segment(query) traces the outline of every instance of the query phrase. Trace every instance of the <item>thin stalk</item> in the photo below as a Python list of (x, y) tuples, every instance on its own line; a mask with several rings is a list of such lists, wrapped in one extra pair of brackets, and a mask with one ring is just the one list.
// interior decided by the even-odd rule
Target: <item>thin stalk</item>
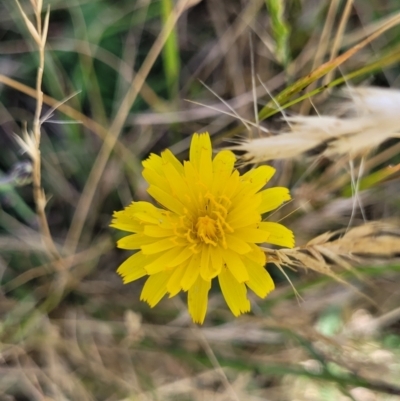
[[(42, 112), (43, 102), (43, 97), (42, 86), (45, 58), (45, 46), (47, 35), (49, 22), (50, 8), (48, 7), (43, 24), (41, 16), (41, 1), (37, 2), (35, 10), (36, 28), (30, 21), (17, 0), (16, 3), (24, 20), (26, 26), (37, 46), (39, 59), (39, 63), (37, 71), (35, 93), (36, 101), (36, 105), (32, 129), (32, 147), (29, 152), (32, 158), (32, 173), (33, 195), (36, 207), (39, 228), (42, 240), (46, 249), (51, 256), (57, 260), (61, 259), (59, 253), (52, 238), (45, 211), (46, 199), (44, 192), (41, 185), (41, 154), (40, 149), (41, 131), (41, 121), (40, 117)], [(57, 262), (56, 266), (60, 266)]]
[(180, 16), (189, 5), (190, 0), (180, 0), (177, 4), (149, 52), (143, 64), (134, 78), (111, 124), (106, 137), (92, 168), (86, 185), (80, 198), (66, 239), (64, 248), (69, 253), (74, 253), (80, 237), (96, 191), (112, 151), (116, 145), (130, 110), (138, 95), (148, 75), (177, 21)]

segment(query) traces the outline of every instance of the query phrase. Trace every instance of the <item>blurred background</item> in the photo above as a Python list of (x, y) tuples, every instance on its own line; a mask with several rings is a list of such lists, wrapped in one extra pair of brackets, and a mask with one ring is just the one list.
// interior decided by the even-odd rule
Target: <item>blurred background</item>
[[(55, 249), (52, 255), (43, 237), (43, 224), (36, 210), (31, 174), (39, 162), (15, 139), (32, 129), (38, 97), (35, 89), (40, 57), (26, 18), (36, 27), (38, 0), (2, 1), (0, 5), (0, 400), (182, 400), (344, 400), (400, 400), (400, 252), (398, 231), (372, 230), (368, 242), (389, 250), (356, 262), (350, 249), (346, 255), (350, 268), (325, 256), (331, 270), (319, 272), (317, 267), (281, 270), (271, 263), (267, 265), (278, 288), (264, 300), (252, 298), (252, 313), (235, 319), (226, 307), (217, 284), (211, 289), (207, 319), (202, 327), (192, 324), (187, 312), (185, 295), (164, 300), (153, 309), (138, 300), (144, 280), (124, 285), (115, 270), (131, 253), (116, 249), (115, 242), (124, 234), (108, 227), (113, 211), (122, 209), (133, 200), (150, 200), (141, 173), (142, 160), (169, 147), (180, 160), (186, 159), (191, 133), (209, 131), (215, 148), (232, 145), (232, 139), (260, 137), (258, 125), (274, 134), (288, 129), (285, 115), (319, 115), (337, 101), (337, 87), (367, 85), (398, 89), (400, 73), (400, 6), (398, 0), (319, 0), (181, 1), (163, 0), (98, 0), (44, 1), (41, 16), (44, 24), (46, 11), (50, 7), (42, 87), (44, 92), (40, 149), (41, 184), (45, 194), (45, 213)], [(298, 247), (328, 231), (341, 230), (373, 220), (399, 226), (399, 139), (388, 139), (366, 155), (360, 192), (366, 210), (354, 210), (349, 162), (316, 157), (323, 149), (318, 148), (300, 157), (267, 161), (278, 169), (271, 186), (287, 186), (295, 199), (272, 216), (294, 231)], [(306, 76), (326, 62), (335, 60), (351, 48), (355, 53), (318, 75)], [(388, 23), (392, 25), (360, 49), (355, 46)], [(295, 85), (304, 76), (304, 85)]]

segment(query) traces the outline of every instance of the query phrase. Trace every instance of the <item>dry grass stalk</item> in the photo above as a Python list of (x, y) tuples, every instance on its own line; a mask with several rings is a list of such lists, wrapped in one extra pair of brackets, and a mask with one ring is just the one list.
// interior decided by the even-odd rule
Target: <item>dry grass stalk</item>
[[(339, 25), (336, 31), (335, 38), (334, 38), (330, 52), (329, 60), (333, 60), (337, 55), (340, 49), (340, 45), (344, 34), (345, 28), (350, 16), (354, 0), (346, 0), (346, 4), (341, 17)], [(324, 85), (328, 84), (332, 79), (334, 71), (330, 71), (325, 77), (323, 81)]]
[[(274, 136), (245, 141), (231, 148), (231, 149), (245, 152), (241, 159), (245, 162), (256, 163), (276, 159), (285, 159), (297, 157), (307, 151), (324, 144), (326, 148), (322, 155), (331, 158), (338, 156), (345, 156), (351, 159), (364, 154), (372, 150), (389, 138), (400, 137), (398, 122), (400, 91), (393, 89), (365, 87), (363, 88), (349, 88), (343, 92), (347, 101), (340, 100), (334, 110), (334, 115), (308, 116), (294, 116), (286, 119), (290, 123), (291, 131)], [(346, 116), (340, 116), (345, 112)]]
[[(36, 21), (36, 28), (32, 23), (22, 8), (18, 0), (15, 0), (25, 24), (35, 43), (39, 54), (39, 65), (37, 70), (36, 85), (36, 106), (32, 129), (30, 133), (25, 127), (23, 134), (23, 138), (18, 138), (18, 142), (22, 148), (32, 159), (32, 172), (33, 192), (42, 239), (49, 254), (56, 260), (60, 260), (60, 255), (52, 238), (45, 211), (47, 200), (41, 185), (41, 156), (40, 151), (41, 129), (42, 122), (41, 117), (43, 102), (42, 84), (45, 58), (45, 47), (49, 24), (50, 8), (47, 9), (44, 22), (41, 17), (42, 9), (42, 1), (35, 1), (31, 3), (34, 8), (34, 12)], [(55, 265), (60, 270), (61, 264), (57, 262)]]
[[(311, 70), (313, 71), (319, 66), (323, 64), (323, 60), (326, 53), (328, 49), (330, 36), (332, 32), (335, 20), (335, 16), (338, 10), (340, 2), (336, 0), (330, 1), (330, 3), (325, 22), (322, 32), (321, 31), (319, 42), (316, 51)], [(303, 102), (300, 113), (303, 114), (308, 114), (311, 104), (310, 102)], [(307, 91), (313, 91), (316, 87), (317, 81), (314, 81), (307, 89)], [(331, 61), (335, 57), (331, 57), (330, 60)]]
[(332, 277), (341, 282), (346, 282), (333, 271), (336, 266), (357, 273), (353, 265), (372, 259), (384, 261), (400, 256), (400, 229), (395, 226), (381, 222), (372, 222), (362, 226), (356, 227), (336, 239), (334, 239), (344, 231), (328, 232), (323, 234), (311, 240), (307, 244), (293, 249), (271, 250), (266, 250), (271, 262), (281, 266), (286, 266), (294, 268), (310, 269), (316, 272)]
[[(117, 286), (110, 290), (112, 284), (103, 277), (104, 270), (100, 268), (95, 280), (81, 280), (100, 255), (108, 251), (109, 242), (105, 242), (79, 253), (65, 255), (61, 262), (70, 268), (58, 276), (69, 277), (64, 287), (68, 290), (72, 288), (87, 299), (84, 305), (76, 305), (67, 300), (55, 315), (47, 316), (48, 309), (39, 307), (38, 312), (45, 310), (43, 315), (37, 315), (34, 304), (27, 312), (26, 301), (14, 301), (12, 294), (0, 303), (7, 316), (4, 325), (11, 333), (11, 323), (16, 327), (15, 333), (2, 339), (0, 378), (0, 393), (10, 392), (10, 382), (22, 393), (14, 396), (35, 399), (63, 399), (92, 400), (107, 396), (125, 400), (137, 399), (144, 400), (188, 398), (200, 401), (208, 396), (214, 400), (241, 399), (253, 401), (271, 398), (272, 386), (258, 383), (259, 374), (253, 372), (245, 379), (231, 377), (236, 373), (223, 368), (224, 355), (247, 359), (263, 358), (263, 366), (278, 358), (290, 367), (298, 350), (283, 343), (284, 335), (275, 329), (282, 327), (296, 332), (298, 327), (291, 323), (283, 327), (281, 314), (271, 332), (264, 329), (272, 326), (265, 314), (247, 316), (235, 322), (195, 331), (194, 336), (191, 328), (182, 328), (169, 324), (142, 325), (140, 315), (128, 311), (123, 322), (119, 320), (120, 311), (132, 307), (131, 294), (127, 295)], [(294, 250), (274, 251), (269, 249), (270, 260), (293, 267), (310, 268), (339, 279), (334, 270), (337, 265), (352, 270), (357, 262), (370, 257), (389, 258), (397, 255), (399, 247), (399, 234), (397, 229), (377, 223), (352, 229), (341, 238), (337, 239), (337, 233), (327, 233)], [(111, 153), (110, 130), (66, 105), (60, 105), (61, 109), (100, 135)], [(6, 292), (51, 273), (49, 265), (41, 265), (24, 272), (10, 281), (4, 288)], [(192, 353), (193, 342), (208, 355), (214, 367), (196, 375), (196, 370), (204, 367), (200, 360), (193, 365), (179, 358), (179, 351), (183, 349), (185, 355)], [(39, 184), (40, 180), (40, 119), (36, 122), (39, 142), (26, 130), (21, 145), (32, 158), (39, 156)], [(39, 252), (47, 251), (46, 245), (33, 242), (7, 242), (0, 238), (0, 248)], [(31, 284), (35, 298), (58, 291), (47, 286), (51, 280), (42, 280)], [(283, 158), (298, 156), (298, 143), (293, 147), (291, 156), (287, 156), (293, 132), (275, 138), (282, 137), (281, 152)], [(57, 102), (41, 93), (40, 84), (32, 96), (56, 107)], [(300, 142), (306, 150), (314, 147), (313, 136), (301, 138)], [(30, 0), (35, 12), (36, 18), (40, 18), (41, 0)], [(397, 308), (378, 323), (393, 321), (400, 313)], [(313, 304), (320, 304), (318, 311), (323, 312), (325, 296), (324, 292)], [(150, 341), (150, 349), (140, 343), (142, 337)], [(286, 360), (280, 353), (280, 344), (286, 347)], [(255, 389), (259, 393), (269, 391), (265, 396), (251, 396)], [(127, 157), (129, 151), (121, 146), (120, 152)], [(29, 93), (29, 88), (21, 85), (19, 91)], [(298, 318), (294, 307), (287, 313)], [(34, 313), (36, 317), (33, 323), (26, 320)], [(119, 133), (115, 133), (115, 150), (120, 145), (116, 139)], [(217, 343), (213, 350), (206, 342)], [(85, 198), (86, 205), (90, 205), (90, 196)], [(10, 79), (8, 85), (20, 85)], [(316, 119), (314, 124), (321, 127), (321, 121)], [(301, 328), (307, 326), (302, 319)], [(112, 314), (107, 312), (112, 304)], [(0, 75), (0, 81), (8, 78)], [(94, 180), (91, 188), (97, 188)], [(102, 312), (100, 318), (95, 312)], [(266, 348), (270, 344), (274, 347)]]
[[(43, 103), (63, 113), (75, 121), (79, 122), (89, 130), (92, 131), (102, 139), (104, 139), (107, 135), (107, 129), (97, 122), (72, 107), (45, 94), (43, 94)], [(31, 97), (36, 98), (36, 90), (23, 84), (4, 75), (0, 74), (0, 83), (8, 86)], [(130, 160), (134, 157), (132, 151), (128, 148), (117, 142), (115, 146), (115, 151), (122, 157), (124, 161)], [(16, 137), (18, 142), (24, 151), (28, 152), (25, 145), (25, 139), (21, 141), (20, 137)]]
[(175, 6), (164, 27), (155, 41), (141, 67), (132, 81), (130, 86), (118, 109), (118, 111), (110, 125), (109, 129), (99, 154), (94, 163), (82, 194), (79, 200), (65, 243), (65, 250), (69, 253), (74, 253), (78, 244), (92, 201), (110, 156), (117, 142), (129, 112), (139, 93), (148, 75), (178, 19), (187, 8), (195, 2), (187, 0), (180, 0)]

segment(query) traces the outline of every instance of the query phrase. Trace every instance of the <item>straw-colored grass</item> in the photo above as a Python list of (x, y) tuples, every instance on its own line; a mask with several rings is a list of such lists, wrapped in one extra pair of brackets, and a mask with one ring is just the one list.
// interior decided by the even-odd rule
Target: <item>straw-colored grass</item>
[[(0, 400), (221, 400), (348, 400), (367, 401), (400, 400), (400, 254), (399, 131), (399, 15), (396, 1), (294, 2), (251, 0), (245, 4), (183, 0), (154, 2), (148, 0), (137, 2), (16, 0), (0, 4), (0, 55), (0, 122), (3, 138), (0, 157)], [(112, 213), (135, 200), (150, 200), (141, 173), (141, 160), (168, 147), (184, 160), (192, 132), (209, 131), (218, 147), (229, 147), (238, 153), (238, 168), (248, 169), (265, 162), (278, 169), (272, 185), (289, 187), (293, 200), (266, 218), (281, 221), (296, 233), (295, 249), (264, 249), (277, 287), (264, 301), (251, 297), (252, 313), (235, 319), (226, 308), (218, 287), (211, 290), (206, 323), (201, 327), (192, 324), (183, 298), (164, 299), (154, 310), (139, 302), (141, 282), (123, 286), (114, 270), (127, 255), (115, 249), (116, 234), (108, 228)]]

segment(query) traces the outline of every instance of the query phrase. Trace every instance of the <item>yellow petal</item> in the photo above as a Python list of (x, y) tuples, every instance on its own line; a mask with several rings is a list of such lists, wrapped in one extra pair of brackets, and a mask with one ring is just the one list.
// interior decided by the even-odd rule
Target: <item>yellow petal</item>
[(200, 179), (197, 171), (192, 163), (185, 161), (184, 164), (185, 179), (188, 184), (188, 194), (192, 200), (193, 208), (198, 209), (202, 200), (201, 192), (205, 190), (200, 184)]
[(253, 292), (261, 298), (265, 298), (275, 287), (274, 283), (271, 277), (263, 265), (256, 263), (249, 259), (244, 258), (244, 261), (246, 265), (249, 275), (249, 279), (246, 284)]
[(172, 240), (171, 238), (166, 238), (155, 242), (153, 238), (151, 243), (147, 245), (144, 245), (141, 247), (143, 254), (149, 255), (154, 254), (165, 251), (174, 247), (176, 247), (176, 245)]
[(117, 272), (123, 279), (124, 284), (138, 279), (146, 275), (147, 273), (143, 266), (149, 263), (149, 257), (145, 256), (139, 251), (127, 259), (121, 264), (117, 270)]
[(142, 162), (143, 167), (146, 169), (155, 171), (158, 174), (162, 176), (163, 174), (162, 162), (162, 158), (158, 155), (152, 153), (147, 159)]
[(143, 227), (138, 220), (133, 220), (129, 217), (125, 218), (125, 216), (120, 216), (116, 219), (113, 219), (110, 225), (110, 227), (112, 227), (122, 231), (131, 232), (137, 233), (142, 231)]
[[(170, 181), (179, 180), (182, 186), (181, 182), (184, 176), (184, 172), (182, 164), (181, 164), (175, 159), (180, 167), (178, 170), (176, 166), (172, 161), (170, 155), (171, 157), (171, 152), (164, 151), (162, 155), (163, 157), (163, 168), (165, 177)], [(186, 190), (186, 183), (183, 183), (185, 185), (184, 189), (185, 188)], [(168, 177), (171, 176), (172, 174), (172, 177)]]
[(251, 251), (251, 249), (249, 245), (244, 241), (236, 236), (228, 234), (227, 236), (226, 234), (226, 238), (228, 249), (232, 250), (238, 253), (239, 254), (245, 254)]
[[(174, 228), (179, 221), (179, 216), (172, 212), (163, 209), (159, 209), (161, 211), (158, 216), (154, 216), (151, 221), (144, 221), (145, 216), (139, 216), (142, 220), (143, 228), (142, 227), (143, 233), (148, 226), (147, 232), (149, 233), (145, 234), (153, 237), (157, 237), (168, 236), (161, 233), (163, 231), (170, 230), (170, 233), (173, 233)], [(139, 215), (138, 212), (135, 216)], [(147, 220), (151, 220), (148, 218), (147, 216)], [(155, 233), (157, 229), (157, 235)]]
[(211, 162), (212, 154), (212, 149), (210, 137), (208, 133), (204, 133), (200, 134), (195, 133), (192, 137), (190, 148), (189, 160), (199, 172), (202, 159), (203, 154), (207, 155)]
[(142, 164), (144, 167), (142, 174), (146, 181), (151, 185), (155, 185), (168, 192), (169, 190), (168, 182), (165, 179), (165, 174), (164, 174), (162, 158), (159, 155), (151, 154), (148, 159), (142, 162)]
[(181, 162), (177, 159), (169, 149), (166, 149), (163, 153), (162, 151), (163, 168), (165, 167), (165, 162), (171, 163), (175, 170), (182, 176), (184, 173), (183, 166)]
[(278, 223), (272, 222), (260, 222), (260, 228), (266, 232), (271, 233), (266, 242), (277, 245), (289, 248), (293, 248), (295, 243), (294, 240), (294, 236), (293, 232), (284, 226)]
[[(254, 228), (248, 228), (247, 227), (243, 228), (235, 229), (234, 234), (238, 238), (248, 242), (258, 243), (262, 243), (267, 241), (270, 237), (270, 233), (265, 230)], [(260, 225), (263, 223), (259, 223)]]
[(187, 264), (182, 264), (182, 265), (174, 269), (172, 274), (167, 284), (167, 290), (169, 294), (169, 298), (170, 298), (178, 294), (181, 290), (181, 281), (187, 267)]
[(160, 256), (159, 254), (151, 255), (153, 257), (150, 263), (144, 266), (145, 269), (149, 275), (155, 274), (163, 270), (167, 270), (167, 262), (175, 258), (181, 253), (183, 247), (179, 247), (175, 246), (175, 247), (165, 252), (163, 252)]
[(200, 271), (200, 263), (201, 255), (199, 254), (194, 254), (188, 263), (188, 266), (181, 280), (181, 286), (184, 291), (186, 291), (190, 288), (191, 288), (198, 278)]
[(154, 239), (142, 234), (133, 234), (125, 237), (117, 241), (117, 247), (121, 249), (126, 249), (131, 250), (140, 249), (142, 245), (150, 244), (150, 243), (154, 242)]
[(240, 175), (238, 171), (236, 170), (235, 169), (228, 179), (226, 183), (225, 187), (223, 191), (223, 195), (229, 199), (232, 199), (233, 195), (238, 191), (239, 191), (241, 187), (240, 186), (241, 182), (240, 181)]
[(190, 162), (194, 164), (195, 169), (199, 172), (199, 176), (202, 182), (207, 186), (211, 185), (213, 176), (212, 171), (212, 147), (210, 137), (208, 133), (202, 134), (194, 134), (192, 138), (190, 149)]
[(171, 162), (171, 155), (173, 155), (168, 151), (163, 152), (163, 153), (163, 166), (165, 177), (169, 184), (170, 189), (169, 193), (174, 197), (187, 206), (191, 205), (188, 186), (185, 180), (183, 175), (184, 171), (183, 166), (175, 159), (181, 168), (178, 170), (174, 163)]
[(240, 283), (247, 281), (249, 278), (246, 267), (243, 262), (240, 256), (236, 253), (232, 251), (228, 250), (222, 250), (222, 257), (227, 267), (234, 277)]
[(171, 195), (156, 186), (150, 186), (147, 190), (148, 193), (156, 200), (162, 205), (168, 209), (178, 214), (183, 214), (184, 212), (184, 207), (180, 201), (179, 201)]
[(291, 198), (290, 194), (288, 189), (283, 187), (275, 187), (264, 190), (259, 193), (262, 198), (261, 204), (259, 205), (257, 210), (261, 214), (268, 212), (277, 208), (286, 201), (290, 200)]
[(184, 262), (188, 262), (187, 261), (193, 254), (192, 250), (191, 250), (187, 247), (183, 247), (185, 248), (180, 248), (181, 250), (179, 254), (173, 259), (171, 261), (167, 261), (166, 264), (167, 268), (170, 268), (175, 267), (179, 265)]
[(131, 232), (140, 232), (144, 229), (142, 225), (133, 214), (131, 211), (131, 205), (122, 210), (113, 213), (113, 219), (110, 226), (124, 231)]
[(167, 180), (166, 179), (165, 175), (161, 175), (156, 172), (156, 171), (149, 169), (144, 169), (142, 173), (143, 178), (146, 180), (149, 185), (153, 185), (157, 186), (163, 190), (167, 192), (171, 191), (170, 190), (170, 187)]
[(140, 300), (149, 303), (150, 307), (154, 307), (162, 298), (167, 292), (167, 283), (171, 275), (171, 272), (160, 272), (149, 277), (146, 282), (141, 293)]
[(201, 252), (200, 267), (200, 274), (203, 279), (208, 281), (210, 280), (218, 274), (213, 270), (210, 258), (211, 245), (203, 245), (202, 248)]
[(275, 173), (276, 169), (270, 166), (263, 165), (247, 172), (241, 177), (242, 181), (246, 181), (252, 184), (252, 191), (256, 192), (264, 186), (272, 177)]
[[(258, 208), (261, 203), (262, 199), (261, 195), (248, 193), (246, 191), (242, 191), (241, 194), (237, 195), (232, 203), (233, 205), (232, 209), (229, 213), (235, 214), (239, 214), (244, 212), (248, 210), (255, 210), (259, 215)], [(244, 185), (248, 183), (242, 184)]]
[(210, 188), (212, 184), (213, 177), (212, 164), (212, 160), (208, 153), (210, 153), (204, 151), (202, 155), (200, 167), (200, 177), (201, 181), (205, 184), (207, 188)]
[(147, 223), (159, 224), (162, 220), (166, 218), (166, 211), (162, 209), (157, 208), (153, 205), (148, 202), (139, 201), (141, 202), (133, 202), (129, 208), (129, 212), (137, 219), (142, 222)]
[(143, 213), (141, 212), (148, 214), (153, 217), (157, 218), (161, 216), (163, 210), (156, 207), (152, 204), (148, 202), (144, 201), (139, 201), (137, 202), (132, 202), (131, 205), (127, 208), (134, 216), (138, 213)]
[(213, 161), (213, 180), (211, 193), (216, 194), (222, 193), (227, 183), (228, 179), (232, 173), (236, 159), (235, 155), (229, 151), (223, 150), (216, 155)]
[(157, 238), (172, 236), (174, 235), (173, 230), (171, 229), (163, 228), (157, 225), (145, 225), (143, 231), (145, 235), (150, 237)]
[(250, 303), (247, 297), (247, 290), (245, 284), (237, 282), (237, 281), (228, 269), (224, 268), (218, 277), (222, 293), (228, 306), (232, 312), (236, 317), (243, 313), (249, 312), (251, 307), (250, 308)]
[(249, 208), (242, 211), (234, 213), (235, 212), (230, 212), (228, 217), (227, 222), (231, 228), (235, 229), (243, 228), (251, 225), (255, 225), (261, 221), (261, 217), (260, 213), (250, 208)]
[(263, 266), (266, 264), (267, 259), (264, 251), (259, 248), (260, 247), (252, 243), (248, 243), (252, 250), (250, 251), (252, 252), (245, 254), (246, 258), (250, 259), (255, 262)]
[(221, 251), (219, 247), (214, 247), (210, 248), (210, 259), (212, 267), (212, 270), (216, 273), (214, 274), (218, 275), (222, 268), (223, 263)]
[(199, 134), (195, 133), (192, 136), (190, 147), (189, 155), (189, 159), (192, 164), (193, 162), (194, 167), (198, 170), (199, 168), (200, 160), (201, 148), (199, 144), (200, 137)]
[(207, 309), (208, 299), (208, 293), (211, 287), (211, 281), (207, 281), (203, 280), (199, 275), (194, 285), (189, 288), (188, 293), (188, 309), (191, 316), (194, 322), (202, 324), (204, 321)]
[(123, 283), (126, 284), (127, 284), (140, 278), (141, 278), (148, 274), (147, 273), (144, 269), (144, 268), (138, 266), (123, 278)]
[(158, 219), (147, 212), (145, 211), (141, 212), (139, 212), (135, 213), (135, 218), (140, 222), (142, 226), (142, 231), (143, 229), (143, 225), (148, 223), (157, 224), (159, 220)]

